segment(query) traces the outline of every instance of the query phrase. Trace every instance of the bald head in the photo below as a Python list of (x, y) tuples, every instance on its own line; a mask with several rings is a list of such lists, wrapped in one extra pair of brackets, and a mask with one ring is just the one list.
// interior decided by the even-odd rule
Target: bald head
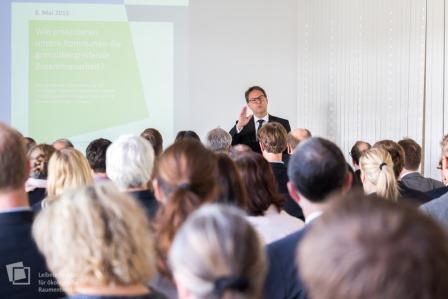
[(300, 142), (311, 137), (312, 137), (311, 133), (308, 129), (304, 128), (296, 128), (289, 132), (287, 136), (287, 145), (288, 153), (291, 154), (292, 152), (297, 146)]

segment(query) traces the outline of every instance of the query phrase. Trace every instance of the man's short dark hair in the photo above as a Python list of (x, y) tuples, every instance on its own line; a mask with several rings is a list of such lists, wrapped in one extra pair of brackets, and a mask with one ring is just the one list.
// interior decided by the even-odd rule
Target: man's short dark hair
[(25, 144), (23, 136), (19, 132), (3, 123), (0, 123), (0, 190), (5, 191), (9, 191), (16, 190), (24, 186), (26, 178), (30, 174), (26, 172), (26, 164), (28, 163), (25, 151)]
[(98, 138), (100, 139), (93, 140), (88, 146), (86, 150), (86, 157), (92, 170), (97, 173), (106, 173), (106, 152), (112, 141), (102, 138)]
[(405, 154), (404, 157), (404, 167), (409, 170), (414, 170), (412, 171), (418, 170), (418, 169), (420, 165), (422, 153), (422, 149), (420, 145), (412, 139), (408, 138), (405, 138), (401, 140), (397, 143), (403, 148)]
[(180, 140), (190, 139), (195, 140), (199, 142), (201, 142), (199, 135), (195, 132), (190, 130), (184, 130), (178, 132), (175, 138), (175, 142), (182, 141)]
[(344, 157), (340, 149), (335, 144), (328, 140), (317, 137), (313, 137), (301, 142), (291, 157), (288, 166), (288, 175), (289, 179), (295, 186), (300, 194), (313, 202), (323, 202), (327, 196), (334, 192), (341, 190), (344, 184), (347, 173), (347, 165)]
[(370, 149), (371, 147), (372, 146), (368, 143), (364, 141), (356, 141), (356, 142), (351, 149), (350, 154), (351, 158), (352, 156), (353, 162), (357, 165), (359, 165), (359, 160), (363, 153), (360, 149), (360, 147), (362, 144), (366, 144), (367, 145), (367, 149)]
[(163, 149), (163, 139), (161, 134), (157, 129), (153, 128), (147, 128), (139, 135), (150, 142), (154, 150), (156, 156), (158, 156), (162, 153)]
[(248, 98), (250, 93), (255, 90), (257, 90), (263, 93), (264, 96), (267, 97), (265, 90), (262, 87), (258, 86), (253, 86), (249, 87), (245, 93), (246, 104), (247, 103), (249, 102), (249, 98)]
[(413, 299), (428, 298), (441, 299), (448, 298), (448, 286), (446, 274), (448, 270), (448, 242), (445, 232), (431, 219), (421, 213), (412, 206), (385, 200), (373, 195), (352, 194), (334, 200), (323, 215), (312, 226), (303, 239), (297, 252), (300, 266), (301, 276), (312, 298), (327, 299), (349, 299), (372, 298), (394, 299), (399, 298)]
[(375, 148), (381, 147), (388, 151), (391, 156), (394, 165), (393, 168), (395, 176), (398, 179), (402, 170), (404, 166), (404, 158), (405, 154), (403, 148), (397, 143), (391, 140), (382, 140), (377, 142), (372, 146)]
[(267, 124), (261, 127), (258, 131), (258, 135), (259, 141), (263, 146), (266, 152), (271, 153), (277, 154), (281, 153), (286, 150), (287, 146), (286, 141), (287, 136), (287, 132), (285, 128), (281, 124), (277, 122), (268, 122)]

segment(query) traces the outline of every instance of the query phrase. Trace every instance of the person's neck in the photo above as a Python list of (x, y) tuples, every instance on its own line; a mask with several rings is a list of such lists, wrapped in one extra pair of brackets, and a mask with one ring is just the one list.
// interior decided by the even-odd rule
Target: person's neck
[(75, 294), (94, 295), (101, 295), (106, 296), (110, 295), (117, 296), (134, 296), (145, 295), (150, 293), (148, 287), (140, 284), (135, 285), (127, 286), (80, 286), (75, 288)]
[(400, 177), (402, 177), (407, 174), (411, 173), (418, 172), (418, 170), (411, 170), (404, 168), (403, 168), (400, 174)]
[(30, 207), (27, 193), (26, 192), (24, 187), (21, 187), (21, 188), (13, 190), (5, 191), (0, 191), (0, 211), (23, 207)]
[(107, 174), (104, 172), (95, 172), (92, 174), (96, 177), (101, 178), (107, 178)]
[(368, 181), (366, 180), (363, 184), (364, 193), (368, 195), (368, 194), (375, 193), (376, 193), (377, 189), (377, 187)]
[(263, 157), (269, 162), (282, 162), (282, 153), (274, 154), (276, 153), (268, 153), (270, 152), (263, 151)]
[(253, 115), (256, 115), (254, 116), (258, 118), (261, 119), (267, 116), (269, 114), (267, 112), (263, 112), (265, 113), (257, 114), (256, 113)]
[(324, 212), (328, 204), (324, 203), (314, 203), (304, 198), (301, 199), (300, 205), (303, 211), (303, 213), (305, 217), (305, 219), (309, 218), (310, 215), (317, 212)]

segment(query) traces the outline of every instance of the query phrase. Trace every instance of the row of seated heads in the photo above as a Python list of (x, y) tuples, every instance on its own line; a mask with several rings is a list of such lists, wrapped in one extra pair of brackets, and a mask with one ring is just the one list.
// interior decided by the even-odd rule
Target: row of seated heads
[[(270, 173), (255, 154), (243, 154), (234, 162), (224, 154), (215, 155), (197, 142), (185, 140), (168, 147), (157, 160), (154, 173), (155, 190), (163, 203), (155, 220), (151, 224), (136, 202), (109, 184), (89, 185), (57, 194), (53, 203), (40, 213), (34, 225), (33, 234), (51, 269), (63, 287), (68, 291), (76, 289), (76, 284), (91, 283), (100, 285), (144, 283), (157, 272), (176, 278), (179, 283), (179, 292), (193, 292), (196, 298), (259, 298), (267, 265), (261, 242), (240, 211), (225, 205), (207, 205), (217, 201), (222, 188), (216, 175), (218, 168), (233, 169), (232, 179), (238, 178), (238, 173), (258, 167), (259, 173)], [(444, 298), (448, 293), (445, 285), (440, 282), (440, 273), (446, 273), (448, 248), (445, 234), (435, 224), (412, 209), (377, 199), (373, 200), (358, 194), (334, 201), (336, 208), (325, 214), (298, 251), (305, 281), (309, 287), (313, 298), (374, 298), (382, 287), (386, 298), (405, 298), (404, 294), (412, 294), (406, 298)], [(342, 190), (347, 182), (347, 165), (341, 150), (331, 142), (320, 138), (313, 138), (301, 144), (291, 159), (289, 171), (290, 179), (303, 196), (314, 202), (322, 202), (335, 190)], [(6, 138), (16, 138), (15, 142), (0, 142), (0, 148), (6, 146), (20, 155), (0, 156), (0, 163), (6, 170), (11, 166), (23, 166), (23, 173), (6, 171), (0, 186), (20, 187), (27, 177), (25, 151), (15, 132)], [(394, 281), (398, 275), (386, 266), (394, 263), (397, 256), (413, 259), (413, 265), (428, 272), (405, 276), (407, 280)], [(365, 274), (355, 276), (352, 272), (335, 271), (336, 267), (330, 263), (337, 259), (356, 268), (364, 264)], [(425, 274), (427, 284), (434, 287), (410, 291), (399, 287), (418, 278)], [(372, 252), (375, 244), (387, 244), (398, 233), (400, 238), (394, 238), (397, 247), (387, 256), (381, 246)], [(236, 204), (247, 209), (250, 188), (239, 187), (242, 200), (233, 200)], [(422, 246), (415, 252), (408, 250), (409, 244), (417, 239), (432, 246)], [(364, 263), (382, 259), (385, 269), (368, 267)], [(350, 280), (355, 279), (371, 279), (369, 289), (352, 287), (366, 285), (365, 281), (358, 284)], [(365, 254), (354, 259), (346, 254), (351, 248)], [(410, 273), (409, 263), (402, 263), (399, 273)], [(241, 176), (237, 181), (256, 179), (255, 173)], [(69, 261), (59, 258), (70, 249), (73, 254)], [(326, 248), (336, 248), (330, 259)], [(133, 182), (132, 178), (122, 178), (122, 182)], [(339, 246), (345, 237), (347, 247)], [(224, 195), (223, 202), (233, 201)], [(153, 234), (158, 237), (155, 245)], [(389, 283), (395, 287), (386, 288)], [(383, 273), (389, 274), (379, 279)]]

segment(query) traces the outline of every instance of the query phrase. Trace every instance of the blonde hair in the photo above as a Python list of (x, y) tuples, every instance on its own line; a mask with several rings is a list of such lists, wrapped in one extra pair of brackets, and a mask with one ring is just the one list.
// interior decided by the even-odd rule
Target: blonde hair
[(47, 191), (50, 198), (61, 193), (64, 188), (74, 188), (90, 184), (93, 180), (90, 167), (87, 160), (80, 151), (73, 148), (67, 148), (57, 151), (55, 151), (49, 160), (47, 184), (48, 184)]
[(138, 284), (146, 284), (155, 272), (154, 245), (152, 235), (149, 228), (149, 222), (143, 210), (134, 199), (122, 193), (110, 182), (78, 188), (79, 189), (65, 191), (49, 206), (40, 212), (33, 224), (33, 235), (40, 250), (44, 255), (48, 265), (62, 287), (67, 291), (75, 291), (77, 286), (122, 286)]
[(397, 200), (398, 194), (398, 190), (396, 178), (394, 172), (394, 165), (391, 156), (388, 151), (382, 148), (371, 148), (362, 155), (360, 159), (360, 167), (362, 172), (364, 173), (367, 180), (376, 187), (376, 194), (379, 196), (389, 200)]
[(176, 235), (169, 253), (169, 260), (175, 279), (193, 294), (195, 299), (219, 299), (223, 298), (230, 299), (237, 299), (261, 298), (261, 292), (266, 272), (266, 258), (263, 245), (253, 227), (246, 221), (243, 212), (234, 207), (218, 204), (209, 204), (203, 206), (189, 217)]

